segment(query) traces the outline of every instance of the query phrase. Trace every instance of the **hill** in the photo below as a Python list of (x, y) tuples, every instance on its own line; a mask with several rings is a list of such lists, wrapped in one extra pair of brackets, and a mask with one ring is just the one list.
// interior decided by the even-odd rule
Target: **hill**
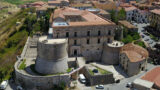
[(49, 1), (47, 0), (0, 0), (2, 2), (6, 2), (12, 4), (19, 5), (27, 3), (31, 3), (37, 1)]

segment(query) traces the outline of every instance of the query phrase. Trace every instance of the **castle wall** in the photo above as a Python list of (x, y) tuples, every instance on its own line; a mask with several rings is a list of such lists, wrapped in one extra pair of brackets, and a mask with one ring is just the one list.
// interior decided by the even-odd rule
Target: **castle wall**
[(22, 86), (22, 87), (26, 89), (24, 90), (38, 90), (36, 89), (41, 90), (52, 90), (53, 86), (56, 85), (60, 85), (62, 83), (66, 84), (68, 87), (70, 83), (70, 78), (68, 74), (57, 75), (49, 76), (40, 76), (30, 75), (21, 70), (17, 70), (19, 69), (17, 68), (20, 64), (21, 62), (19, 59), (15, 64), (15, 65), (14, 68), (15, 66), (16, 81), (17, 84)]
[(38, 54), (35, 66), (35, 70), (40, 73), (45, 74), (50, 74), (63, 73), (67, 71), (68, 67), (68, 62), (67, 64), (68, 59), (67, 48), (67, 39), (47, 39), (47, 37), (42, 37), (39, 39), (43, 38), (45, 39), (41, 41), (39, 40), (37, 48)]
[[(123, 45), (123, 44), (119, 46), (113, 45), (114, 46), (109, 46), (108, 43), (105, 43), (103, 49), (102, 58), (102, 62), (106, 64), (111, 64), (111, 65), (115, 64), (119, 64), (119, 56), (120, 50)], [(116, 42), (120, 44), (122, 43), (118, 42)], [(115, 42), (115, 44), (116, 44), (116, 43)]]
[(86, 66), (84, 68), (79, 71), (79, 73), (85, 74), (84, 75), (86, 78), (88, 82), (91, 86), (95, 85), (104, 84), (110, 84), (115, 82), (112, 72), (111, 74), (99, 75), (91, 75)]

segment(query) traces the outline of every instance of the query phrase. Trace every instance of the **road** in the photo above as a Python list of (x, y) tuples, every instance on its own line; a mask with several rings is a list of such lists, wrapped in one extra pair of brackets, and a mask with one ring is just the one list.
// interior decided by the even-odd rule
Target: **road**
[(134, 23), (132, 24), (138, 27), (138, 32), (141, 36), (143, 41), (148, 44), (149, 47), (153, 48), (156, 43), (156, 41), (152, 40), (150, 36), (145, 34), (144, 33), (148, 32), (143, 28), (145, 27), (149, 25), (150, 24), (140, 24)]

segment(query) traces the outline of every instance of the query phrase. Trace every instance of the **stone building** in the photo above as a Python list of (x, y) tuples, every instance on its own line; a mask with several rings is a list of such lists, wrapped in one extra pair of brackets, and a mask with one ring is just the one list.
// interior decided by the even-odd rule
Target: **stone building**
[(138, 32), (138, 28), (137, 27), (133, 25), (129, 22), (125, 20), (121, 21), (119, 21), (118, 24), (119, 28), (123, 29), (127, 29), (129, 31), (134, 32)]
[(149, 15), (148, 11), (144, 10), (141, 10), (133, 6), (129, 6), (131, 7), (122, 7), (125, 9), (126, 13), (126, 20), (129, 21), (134, 21), (138, 23), (148, 23), (148, 13)]
[(156, 32), (160, 32), (160, 9), (153, 9), (155, 10), (150, 10), (149, 21), (150, 21), (150, 25), (156, 29)]
[(80, 10), (72, 8), (66, 7), (64, 8), (60, 8), (55, 10), (54, 14), (52, 15), (51, 16), (50, 24), (53, 29), (53, 37), (54, 39), (59, 38), (68, 38), (68, 52), (69, 56), (83, 56), (87, 58), (89, 60), (100, 60), (100, 58), (102, 53), (103, 43), (106, 42), (110, 43), (111, 42), (114, 40), (114, 33), (116, 26), (114, 23), (106, 19), (104, 19), (86, 10)]
[(70, 7), (77, 9), (84, 10), (91, 8), (93, 8), (92, 4), (82, 3), (72, 3), (74, 4), (70, 4)]
[(158, 67), (160, 66), (156, 67), (149, 71), (144, 75), (140, 78), (135, 80), (133, 83), (133, 87), (136, 89), (141, 90), (159, 90), (160, 88), (160, 67)]
[(132, 44), (134, 43), (130, 43), (125, 45), (121, 48), (120, 56), (120, 60), (119, 63), (127, 74), (129, 75), (127, 76), (132, 76), (137, 74), (141, 71), (145, 70), (148, 56), (148, 54), (147, 50), (146, 50), (143, 48), (137, 45)]
[(105, 43), (103, 48), (102, 59), (101, 57), (102, 60), (101, 61), (105, 64), (118, 65), (119, 63), (119, 55), (121, 47), (123, 47), (124, 43), (118, 41), (114, 41), (111, 43)]
[(69, 1), (67, 0), (48, 0), (48, 5), (50, 6), (54, 6), (58, 7), (63, 6), (69, 6)]

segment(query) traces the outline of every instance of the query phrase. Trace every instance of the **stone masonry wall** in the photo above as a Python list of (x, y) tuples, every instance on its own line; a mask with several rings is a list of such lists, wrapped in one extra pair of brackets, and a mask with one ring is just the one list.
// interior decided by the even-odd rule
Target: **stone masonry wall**
[(101, 84), (110, 84), (115, 82), (113, 75), (113, 74), (99, 75), (91, 75), (88, 70), (87, 67), (85, 67), (79, 72), (83, 74), (84, 74), (84, 75), (89, 82), (89, 83), (91, 86)]
[(22, 70), (18, 70), (17, 68), (21, 62), (20, 61), (20, 60), (16, 62), (14, 68), (15, 66), (16, 81), (16, 83), (21, 85), (21, 86), (25, 88), (25, 90), (38, 90), (36, 89), (41, 90), (52, 90), (52, 89), (54, 85), (58, 85), (62, 83), (65, 83), (68, 87), (70, 84), (70, 79), (69, 74), (58, 75), (50, 76), (42, 76), (30, 75), (25, 72)]

